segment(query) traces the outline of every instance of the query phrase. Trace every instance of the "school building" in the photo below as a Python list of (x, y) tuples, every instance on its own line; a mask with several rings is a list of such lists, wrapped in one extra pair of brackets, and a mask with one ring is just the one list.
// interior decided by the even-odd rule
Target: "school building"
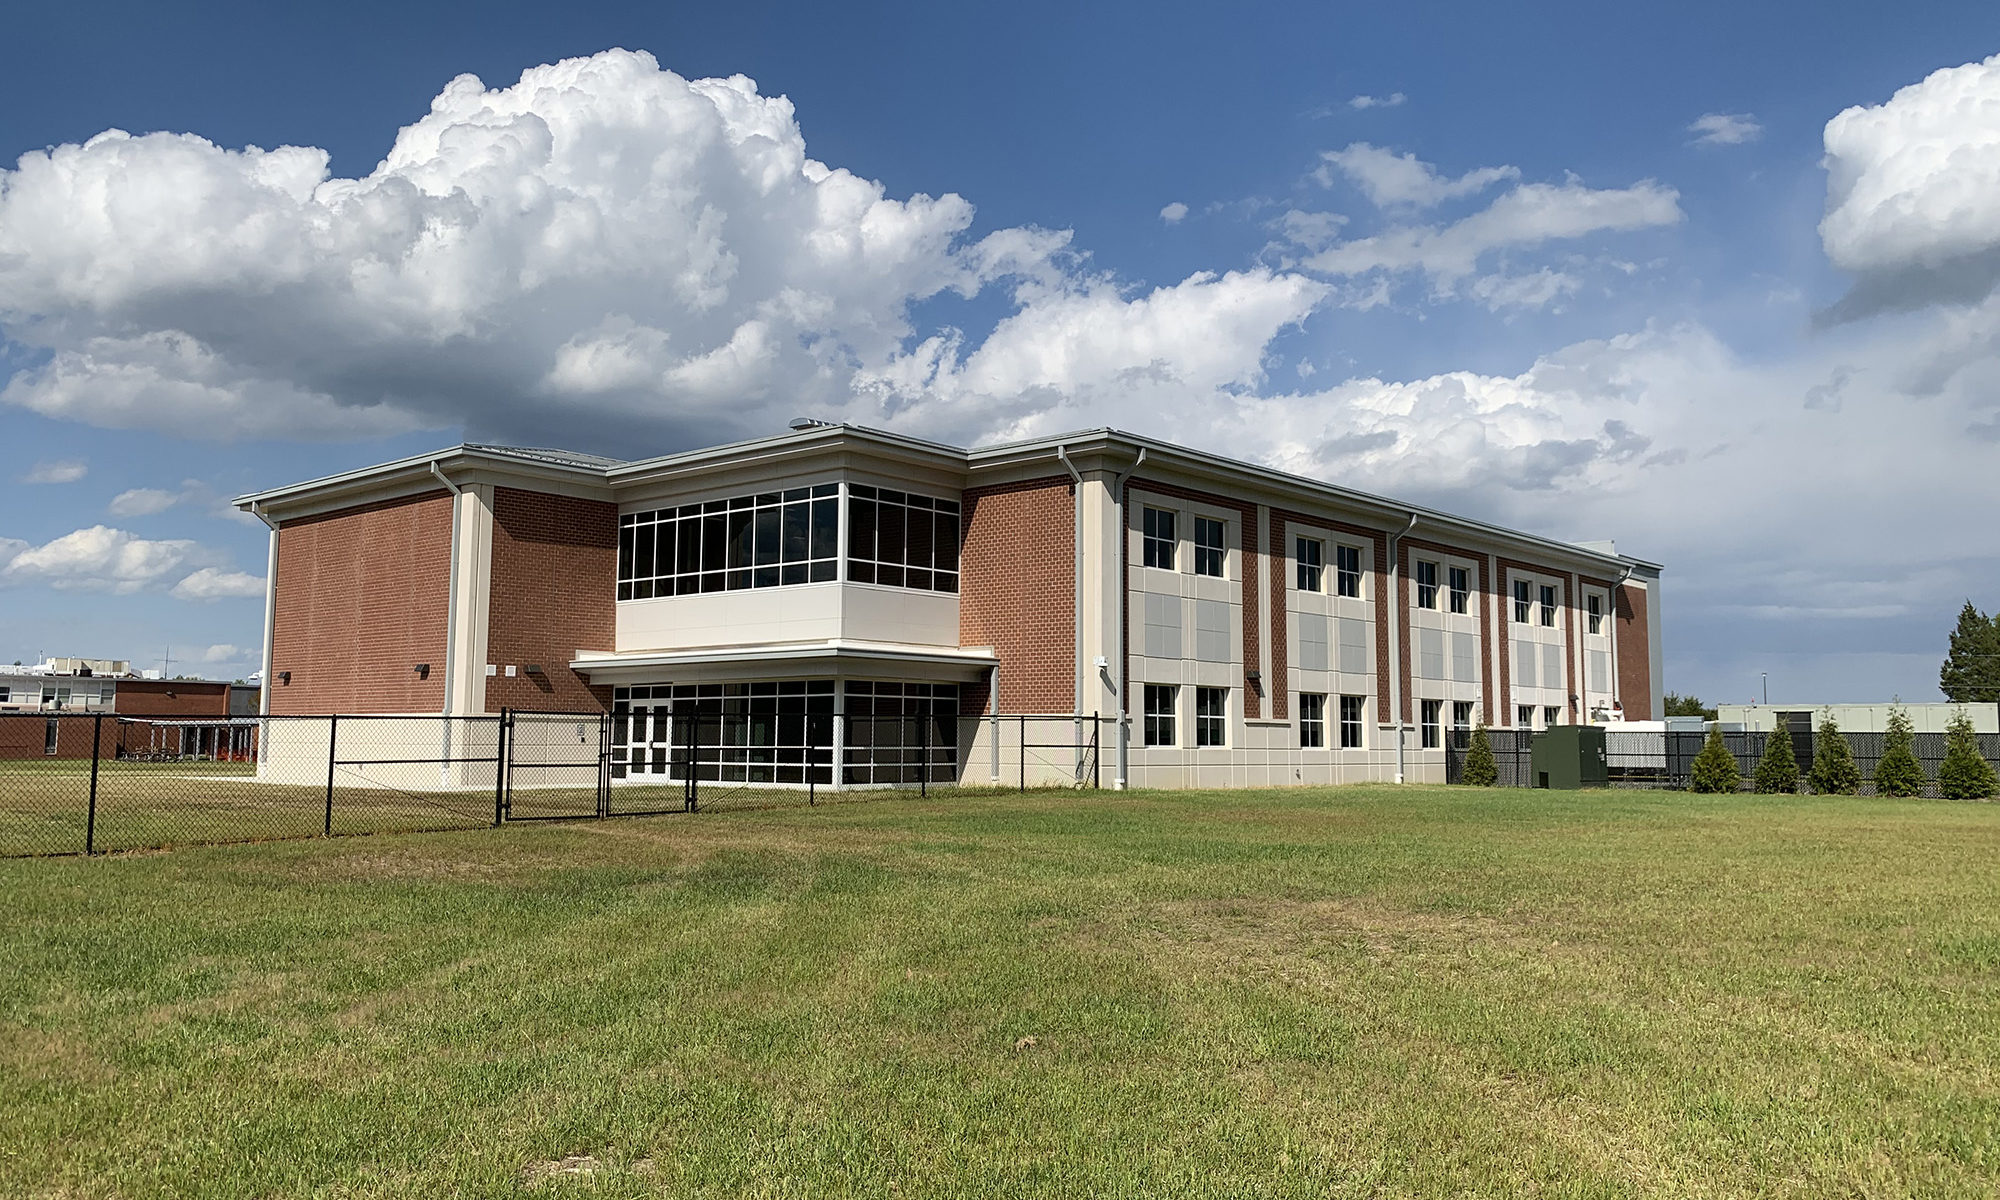
[[(838, 741), (842, 714), (1063, 714), (1109, 718), (1101, 777), (1112, 786), (1220, 786), (1443, 778), (1451, 730), (1652, 718), (1661, 713), (1660, 566), (1600, 544), (1565, 543), (1110, 429), (966, 449), (862, 427), (803, 422), (779, 436), (629, 462), (551, 450), (467, 445), (238, 498), (270, 527), (264, 712), (486, 715), (507, 708), (615, 713), (617, 777), (670, 777), (676, 713), (751, 713), (776, 781), (842, 786), (894, 781), (895, 747), (783, 744)], [(936, 748), (950, 777), (985, 783), (995, 723), (961, 719), (959, 744)]]

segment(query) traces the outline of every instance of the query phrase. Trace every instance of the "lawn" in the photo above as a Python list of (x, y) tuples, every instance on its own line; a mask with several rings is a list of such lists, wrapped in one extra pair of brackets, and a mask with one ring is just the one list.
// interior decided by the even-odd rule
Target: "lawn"
[(2000, 1191), (2000, 805), (1375, 787), (1275, 792), (900, 796), (829, 806), (0, 863), (0, 1195), (61, 1197), (788, 1196), (1991, 1196)]

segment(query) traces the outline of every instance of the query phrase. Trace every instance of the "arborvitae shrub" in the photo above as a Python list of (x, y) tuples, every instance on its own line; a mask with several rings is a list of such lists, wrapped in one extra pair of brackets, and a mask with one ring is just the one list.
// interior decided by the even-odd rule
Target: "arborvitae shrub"
[(1947, 748), (1938, 776), (1941, 795), (1948, 799), (1963, 800), (1988, 798), (2000, 790), (2000, 777), (1980, 753), (1972, 724), (1968, 717), (1961, 709), (1947, 725)]
[(1483, 720), (1476, 724), (1472, 733), (1463, 769), (1463, 781), (1466, 785), (1485, 787), (1497, 786), (1498, 772), (1487, 729)]
[(1738, 790), (1741, 778), (1736, 760), (1725, 745), (1719, 725), (1711, 724), (1703, 749), (1698, 753), (1691, 766), (1691, 790), (1697, 793), (1720, 794), (1734, 793)]
[(1892, 711), (1885, 729), (1884, 751), (1876, 766), (1873, 778), (1876, 794), (1881, 796), (1910, 797), (1920, 795), (1926, 782), (1926, 777), (1913, 749), (1914, 729), (1906, 710), (1897, 705)]
[(1814, 760), (1808, 775), (1808, 782), (1815, 793), (1825, 795), (1852, 795), (1858, 791), (1861, 775), (1852, 755), (1851, 749), (1829, 710), (1823, 718), (1817, 733)]
[(1788, 725), (1780, 722), (1767, 735), (1764, 753), (1755, 771), (1754, 780), (1755, 791), (1762, 794), (1791, 794), (1797, 792), (1800, 774)]

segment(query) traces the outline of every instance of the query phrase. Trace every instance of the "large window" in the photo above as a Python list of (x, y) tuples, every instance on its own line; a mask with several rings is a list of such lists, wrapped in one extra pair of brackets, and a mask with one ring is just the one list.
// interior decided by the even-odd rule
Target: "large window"
[(617, 688), (613, 694), (612, 776), (658, 776), (684, 780), (691, 770), (695, 778), (714, 782), (804, 784), (810, 776), (820, 783), (831, 782), (834, 696), (832, 681), (784, 681)]
[(1212, 687), (1196, 687), (1195, 692), (1195, 743), (1197, 747), (1221, 747), (1226, 745), (1228, 689)]
[(830, 483), (622, 515), (620, 521), (617, 599), (626, 600), (832, 581), (836, 577), (838, 548), (837, 485)]
[(1535, 727), (1535, 710), (1533, 706), (1522, 705), (1517, 707), (1516, 722), (1516, 728), (1530, 730)]
[(1513, 584), (1513, 618), (1515, 623), (1525, 624), (1530, 622), (1532, 602), (1531, 590), (1532, 586), (1527, 580), (1515, 580)]
[(1452, 726), (1456, 730), (1468, 730), (1472, 727), (1474, 703), (1469, 701), (1455, 701), (1453, 705)]
[(863, 485), (848, 486), (848, 577), (849, 581), (944, 592), (958, 591), (959, 502)]
[(848, 681), (845, 685), (845, 719), (842, 781), (857, 784), (915, 784), (924, 779), (926, 770), (931, 783), (957, 780), (957, 723), (959, 700), (957, 684), (942, 684)]
[(1144, 686), (1144, 718), (1143, 733), (1145, 746), (1172, 746), (1177, 744), (1175, 723), (1178, 687), (1171, 685), (1157, 685), (1149, 684)]
[(1586, 597), (1588, 621), (1588, 632), (1593, 635), (1603, 634), (1603, 620), (1602, 601), (1600, 596), (1596, 594), (1591, 594)]
[(1554, 627), (1557, 622), (1557, 587), (1550, 585), (1541, 585), (1540, 590), (1540, 624), (1545, 627)]
[(1470, 587), (1470, 572), (1464, 567), (1451, 567), (1448, 572), (1449, 586), (1449, 611), (1457, 615), (1467, 613)]
[(1361, 594), (1361, 553), (1358, 547), (1340, 544), (1336, 549), (1336, 572), (1337, 594), (1342, 597), (1359, 598)]
[(1364, 745), (1363, 732), (1364, 697), (1355, 695), (1343, 695), (1340, 699), (1340, 744), (1342, 748), (1360, 748)]
[(1421, 700), (1420, 711), (1420, 727), (1421, 747), (1425, 749), (1435, 749), (1441, 747), (1441, 718), (1443, 701), (1431, 699)]
[(1194, 574), (1220, 578), (1224, 575), (1224, 522), (1198, 516), (1194, 520)]
[(1177, 538), (1176, 515), (1173, 511), (1148, 507), (1143, 510), (1143, 566), (1172, 571), (1176, 569)]
[(1548, 706), (1543, 708), (1544, 728), (1553, 728), (1562, 722), (1562, 710), (1556, 706)]
[(1431, 561), (1418, 561), (1415, 565), (1416, 572), (1417, 604), (1419, 608), (1433, 610), (1438, 607), (1438, 563)]
[(1323, 748), (1326, 744), (1326, 718), (1327, 698), (1326, 694), (1302, 693), (1299, 698), (1300, 704), (1300, 723), (1299, 728), (1300, 744), (1301, 748)]
[(1322, 590), (1324, 570), (1323, 563), (1324, 543), (1316, 539), (1300, 537), (1296, 539), (1297, 587), (1299, 591), (1318, 592)]

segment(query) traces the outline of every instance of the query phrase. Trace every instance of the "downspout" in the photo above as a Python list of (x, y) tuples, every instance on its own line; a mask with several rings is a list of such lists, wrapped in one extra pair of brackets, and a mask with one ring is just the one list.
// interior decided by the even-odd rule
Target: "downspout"
[(1142, 446), (1132, 464), (1113, 479), (1112, 492), (1116, 531), (1116, 590), (1110, 608), (1113, 615), (1115, 635), (1110, 648), (1116, 657), (1116, 742), (1114, 790), (1124, 790), (1128, 785), (1129, 744), (1128, 661), (1124, 612), (1129, 590), (1126, 559), (1129, 538), (1125, 510), (1125, 484), (1147, 458), (1147, 449)]
[(267, 576), (265, 601), (262, 670), (259, 703), (259, 722), (255, 752), (260, 774), (270, 752), (269, 721), (274, 686), (275, 614), (279, 544), (279, 524), (268, 516), (256, 501), (251, 501), (248, 510), (268, 527)]
[[(268, 717), (271, 710), (271, 696), (274, 683), (273, 670), (275, 626), (276, 576), (279, 549), (278, 536), (279, 525), (254, 500), (249, 503), (248, 511), (267, 526), (269, 532), (267, 558), (267, 578), (264, 617), (264, 630), (259, 715)], [(260, 740), (265, 732), (260, 729)]]
[(1388, 611), (1391, 654), (1389, 672), (1395, 733), (1395, 783), (1402, 784), (1406, 777), (1405, 746), (1406, 723), (1403, 713), (1403, 699), (1400, 675), (1403, 662), (1401, 627), (1407, 613), (1401, 586), (1399, 543), (1418, 525), (1418, 515), (1412, 512), (1404, 530), (1389, 535), (1390, 578), (1389, 587), (1391, 600)]
[(1081, 704), (1084, 690), (1082, 649), (1083, 607), (1082, 479), (1080, 473), (1068, 457), (1065, 446), (1057, 444), (1056, 456), (1072, 477), (1073, 543), (1073, 573), (1072, 582), (1073, 604), (1072, 642), (1073, 676), (1073, 744), (1076, 748), (1076, 777), (1081, 779), (1083, 760), (1083, 742), (1081, 722)]
[(1611, 640), (1611, 691), (1614, 705), (1622, 718), (1624, 714), (1622, 703), (1622, 675), (1619, 656), (1620, 649), (1616, 613), (1617, 593), (1631, 578), (1634, 568), (1628, 564), (1623, 569), (1607, 598), (1610, 610), (1606, 615)]
[(453, 692), (456, 679), (456, 612), (460, 587), (460, 529), (459, 500), (463, 493), (462, 487), (452, 482), (442, 470), (438, 462), (434, 459), (430, 464), (430, 472), (446, 487), (453, 497), (449, 553), (446, 643), (443, 664), (444, 703), (443, 712), (447, 716), (453, 713)]

